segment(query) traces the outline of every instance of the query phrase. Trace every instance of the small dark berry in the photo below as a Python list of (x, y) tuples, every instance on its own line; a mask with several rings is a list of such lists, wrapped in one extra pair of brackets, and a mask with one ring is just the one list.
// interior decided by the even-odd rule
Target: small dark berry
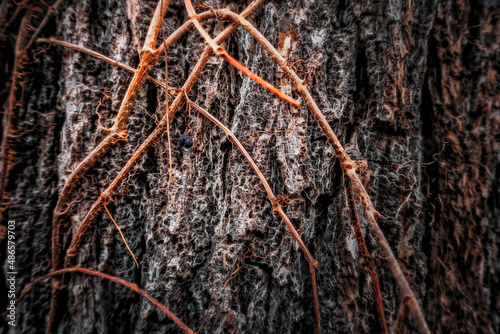
[(183, 134), (179, 136), (178, 141), (178, 142), (180, 145), (185, 147), (186, 145), (186, 141), (189, 140), (189, 139)]
[(193, 145), (193, 141), (191, 139), (187, 138), (185, 142), (185, 145), (183, 145), (187, 148), (191, 148)]

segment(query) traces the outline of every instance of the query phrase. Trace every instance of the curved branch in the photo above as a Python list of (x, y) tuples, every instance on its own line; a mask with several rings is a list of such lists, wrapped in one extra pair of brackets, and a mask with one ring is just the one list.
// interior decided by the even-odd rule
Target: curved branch
[[(108, 199), (112, 196), (124, 179), (137, 163), (144, 155), (148, 149), (156, 144), (167, 129), (166, 124), (173, 120), (173, 115), (185, 100), (185, 94), (179, 94), (174, 100), (169, 110), (161, 120), (155, 129), (140, 146), (110, 185), (103, 193)], [(92, 221), (102, 208), (102, 202), (98, 199), (89, 210), (80, 225), (76, 233), (66, 254), (65, 261), (65, 266), (70, 266), (73, 262), (78, 250), (79, 246), (82, 241), (85, 234)], [(211, 48), (206, 46), (201, 56), (182, 88), (183, 92), (189, 92), (198, 78), (209, 59), (212, 52)], [(230, 36), (230, 34), (238, 28), (238, 24), (231, 24), (215, 39), (216, 43), (221, 43)], [(242, 16), (248, 16), (256, 10), (265, 0), (255, 0), (242, 12)]]
[(188, 103), (201, 113), (223, 131), (231, 142), (235, 145), (245, 158), (261, 182), (273, 207), (273, 211), (279, 214), (295, 238), (303, 252), (307, 260), (312, 266), (313, 268), (317, 268), (317, 261), (312, 256), (298, 233), (278, 202), (273, 192), (266, 179), (248, 152), (234, 134), (223, 124), (220, 121), (207, 111), (188, 99)]
[[(88, 154), (69, 176), (62, 190), (55, 207), (52, 223), (52, 266), (53, 270), (59, 270), (62, 266), (62, 226), (64, 218), (65, 207), (79, 182), (95, 164), (113, 147), (121, 141), (126, 141), (126, 124), (131, 113), (135, 101), (139, 91), (146, 79), (146, 76), (157, 61), (156, 53), (151, 46), (156, 44), (157, 36), (164, 16), (171, 0), (159, 1), (149, 28), (147, 36), (140, 57), (141, 59), (138, 67), (129, 85), (121, 104), (114, 123), (109, 134), (104, 139), (101, 143)], [(47, 326), (46, 333), (51, 333), (57, 330), (58, 323), (57, 314), (59, 310), (59, 294), (62, 287), (61, 281), (54, 277), (52, 281), (53, 290), (51, 304), (51, 309)]]
[(317, 267), (317, 261), (312, 256), (298, 233), (278, 202), (266, 179), (248, 152), (234, 134), (216, 118), (207, 111), (188, 99), (186, 95), (187, 102), (191, 105), (223, 131), (231, 142), (235, 145), (245, 158), (261, 182), (273, 207), (273, 211), (279, 214), (298, 243), (308, 262), (309, 266), (313, 289), (315, 320), (315, 330), (317, 334), (321, 333), (320, 326), (319, 304), (316, 281), (315, 270)]
[(125, 287), (141, 295), (154, 305), (169, 318), (175, 323), (176, 323), (183, 332), (188, 334), (192, 334), (196, 333), (186, 325), (173, 313), (156, 299), (143, 290), (139, 288), (136, 283), (131, 283), (122, 279), (90, 269), (78, 267), (73, 267), (54, 271), (36, 280), (28, 285), (22, 292), (20, 296), (17, 300), (18, 303), (28, 292), (32, 290), (34, 286), (48, 278), (58, 275), (69, 273), (77, 272), (102, 278), (112, 281)]
[(414, 316), (421, 333), (431, 333), (425, 319), (424, 313), (406, 279), (397, 260), (392, 251), (384, 235), (377, 222), (377, 218), (379, 214), (375, 209), (368, 194), (355, 170), (357, 165), (347, 154), (322, 113), (312, 97), (309, 91), (298, 76), (291, 68), (280, 54), (261, 33), (246, 20), (237, 14), (226, 9), (216, 11), (221, 17), (226, 18), (241, 25), (246, 30), (261, 44), (288, 76), (292, 82), (295, 88), (305, 100), (309, 109), (320, 127), (334, 149), (345, 174), (350, 180), (365, 209), (365, 216), (379, 243), (392, 271), (401, 292), (403, 302), (407, 303)]
[(248, 69), (234, 58), (228, 54), (226, 50), (212, 39), (210, 35), (205, 31), (200, 22), (200, 18), (195, 11), (190, 0), (185, 0), (185, 5), (190, 19), (216, 55), (223, 58), (234, 67), (243, 73), (255, 82), (271, 92), (283, 100), (297, 108), (301, 107), (299, 102), (283, 93), (278, 89)]

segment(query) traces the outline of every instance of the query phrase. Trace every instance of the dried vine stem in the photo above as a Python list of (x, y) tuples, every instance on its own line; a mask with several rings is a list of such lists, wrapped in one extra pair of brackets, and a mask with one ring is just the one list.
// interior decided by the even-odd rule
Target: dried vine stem
[(107, 207), (105, 201), (103, 197), (101, 195), (101, 197), (103, 204), (105, 210), (108, 215), (117, 229), (126, 247), (133, 258), (133, 259), (139, 269), (139, 265), (135, 257), (126, 240), (121, 230), (121, 229), (112, 216)]
[[(125, 124), (131, 111), (135, 97), (128, 94), (132, 87), (136, 87), (133, 90), (136, 94), (142, 85), (143, 81), (141, 80), (144, 75), (152, 82), (165, 88), (165, 84), (155, 79), (144, 73), (139, 73), (140, 63), (137, 70), (125, 64), (118, 62), (89, 49), (67, 42), (52, 38), (48, 39), (37, 39), (41, 42), (45, 42), (70, 48), (90, 55), (107, 62), (115, 66), (129, 71), (135, 74), (129, 86), (129, 88), (118, 113), (124, 115), (120, 124), (117, 124), (118, 117), (113, 127), (118, 127), (121, 131), (109, 135), (91, 152), (87, 156), (70, 175), (63, 188), (54, 212), (56, 217), (62, 216), (69, 211), (64, 207), (68, 202), (78, 182), (86, 173), (110, 148), (114, 146), (121, 140), (126, 140)], [(179, 28), (171, 35), (164, 42), (155, 52), (156, 59), (181, 37), (193, 27), (193, 23), (189, 21)], [(212, 12), (205, 12), (200, 15), (200, 19), (210, 19), (216, 15)], [(248, 15), (258, 7), (250, 5), (248, 13), (243, 12), (242, 15)], [(128, 108), (126, 112), (123, 108)], [(223, 38), (226, 39), (229, 34)], [(202, 64), (201, 69), (205, 66)], [(127, 98), (128, 104), (125, 103)]]
[[(119, 62), (90, 49), (65, 41), (59, 40), (52, 37), (47, 39), (45, 38), (41, 38), (37, 39), (37, 43), (48, 43), (54, 45), (62, 46), (68, 48), (90, 55), (96, 58), (104, 61), (112, 65), (117, 68), (120, 68), (132, 73), (136, 73), (136, 69), (126, 64)], [(146, 80), (147, 80), (165, 89), (165, 83), (162, 82), (146, 74)]]
[(364, 239), (356, 208), (356, 204), (351, 184), (349, 179), (344, 177), (344, 181), (351, 219), (360, 252), (368, 269), (372, 282), (373, 292), (380, 325), (383, 333), (387, 334), (388, 330), (384, 312), (383, 304), (378, 277), (378, 271), (373, 259), (368, 250)]
[(9, 11), (10, 4), (8, 0), (5, 0), (0, 6), (0, 38), (3, 39), (8, 38), (5, 34), (6, 31), (10, 26), (17, 18), (19, 14), (27, 5), (28, 0), (24, 0), (20, 3), (16, 4), (16, 8), (14, 12), (7, 18)]
[(190, 19), (216, 55), (223, 58), (234, 67), (243, 73), (251, 79), (283, 100), (297, 108), (300, 108), (300, 103), (294, 99), (288, 96), (272, 85), (252, 72), (239, 62), (228, 54), (226, 50), (222, 46), (218, 45), (204, 29), (201, 24), (199, 16), (197, 15), (193, 6), (190, 0), (185, 0), (185, 5)]
[(317, 266), (317, 261), (313, 258), (302, 239), (283, 210), (270, 187), (266, 179), (250, 155), (241, 143), (228, 128), (210, 113), (193, 102), (186, 96), (187, 102), (222, 130), (230, 141), (235, 145), (245, 158), (261, 182), (272, 205), (274, 213), (278, 213), (292, 234), (299, 245), (307, 261), (309, 266), (312, 283), (314, 303), (315, 319), (315, 333), (317, 334), (321, 333), (320, 324), (319, 303), (316, 282), (315, 269)]
[[(104, 61), (114, 66), (128, 71), (132, 73), (136, 73), (136, 69), (126, 64), (119, 62), (88, 48), (64, 41), (51, 37), (52, 38), (41, 38), (37, 39), (37, 42), (44, 43), (66, 47), (80, 52), (88, 54), (96, 58)], [(193, 21), (188, 21), (173, 32), (160, 46), (156, 51), (156, 58), (162, 56), (164, 52), (186, 33), (190, 31), (194, 26)], [(202, 21), (214, 18), (216, 14), (212, 11), (207, 11), (200, 14), (199, 17)], [(164, 88), (166, 88), (164, 83), (146, 74), (146, 80), (151, 82)]]
[(356, 172), (357, 165), (347, 154), (319, 108), (315, 102), (306, 86), (281, 55), (263, 35), (244, 18), (237, 14), (226, 9), (216, 11), (219, 17), (226, 18), (238, 23), (254, 37), (266, 50), (292, 81), (295, 89), (304, 99), (308, 107), (325, 135), (334, 149), (339, 160), (345, 176), (352, 182), (353, 188), (360, 199), (365, 211), (365, 216), (389, 264), (401, 293), (403, 302), (406, 302), (410, 309), (421, 332), (424, 333), (430, 333), (423, 311), (417, 300), (404, 275), (401, 268), (377, 222), (377, 218), (380, 214), (375, 209), (368, 194)]
[[(59, 40), (53, 37), (49, 38), (41, 38), (37, 39), (37, 42), (42, 43), (49, 43), (49, 44), (61, 46), (75, 50), (79, 52), (85, 53), (96, 58), (104, 61), (114, 66), (114, 67), (126, 70), (132, 73), (136, 73), (136, 69), (126, 64), (119, 62), (88, 48), (65, 41)], [(186, 33), (195, 26), (192, 21), (188, 21), (170, 35), (160, 46), (157, 50), (157, 57), (162, 56), (164, 52)], [(207, 11), (198, 15), (200, 20), (202, 21), (214, 18), (216, 14), (212, 11)], [(146, 74), (146, 80), (147, 80), (165, 89), (166, 87), (164, 83)]]
[[(119, 109), (115, 122), (110, 130), (110, 132), (100, 144), (83, 160), (71, 174), (66, 182), (60, 195), (54, 211), (54, 216), (52, 224), (52, 264), (53, 270), (59, 270), (62, 266), (62, 260), (61, 256), (62, 248), (62, 233), (63, 213), (73, 191), (81, 178), (85, 176), (89, 169), (109, 151), (113, 146), (118, 145), (118, 142), (126, 140), (126, 123), (131, 113), (136, 97), (146, 78), (145, 76), (152, 68), (157, 60), (155, 48), (158, 34), (163, 18), (170, 3), (170, 0), (166, 0), (158, 3), (148, 31), (145, 42), (140, 55), (141, 59), (137, 70), (132, 79)], [(52, 280), (52, 292), (51, 309), (46, 332), (51, 333), (55, 331), (57, 326), (57, 315), (59, 308), (59, 292), (62, 288), (62, 281), (55, 277)]]
[(145, 291), (139, 288), (136, 283), (131, 283), (122, 279), (90, 269), (78, 267), (73, 267), (54, 271), (36, 280), (28, 285), (23, 291), (17, 301), (18, 302), (28, 293), (32, 290), (34, 286), (47, 279), (59, 275), (77, 272), (102, 278), (112, 281), (125, 287), (139, 294), (148, 300), (176, 324), (177, 324), (184, 333), (191, 334), (196, 333), (186, 325), (174, 314), (166, 307)]
[(227, 127), (207, 111), (190, 100), (186, 97), (188, 103), (221, 129), (232, 143), (236, 146), (248, 162), (260, 180), (273, 207), (273, 211), (279, 214), (297, 241), (309, 264), (311, 264), (315, 269), (317, 266), (317, 261), (312, 256), (288, 217), (287, 217), (264, 176), (252, 158), (241, 143)]
[[(173, 168), (172, 167), (172, 160), (170, 128), (170, 121), (168, 118), (169, 105), (168, 86), (168, 64), (167, 51), (166, 53), (167, 48), (164, 47), (165, 51), (164, 53), (165, 69), (165, 112), (167, 116), (167, 138), (168, 146), (169, 168), (169, 177), (167, 189), (167, 193), (170, 189), (171, 184)], [(161, 27), (162, 33), (162, 37), (163, 41), (162, 45), (165, 45), (165, 32), (164, 28), (163, 21)]]
[(53, 13), (55, 13), (58, 9), (62, 2), (62, 0), (57, 0), (53, 5), (48, 7), (48, 11), (41, 23), (39, 25), (34, 33), (31, 38), (27, 46), (27, 49), (29, 49), (36, 39), (42, 30), (48, 22)]
[[(149, 147), (153, 145), (165, 131), (164, 127), (169, 121), (169, 115), (179, 107), (182, 102), (182, 95), (178, 95), (169, 112), (162, 120), (159, 125), (134, 154), (132, 158), (128, 161), (126, 165), (112, 183), (103, 194), (103, 198), (109, 199), (132, 169), (135, 165), (144, 155)], [(260, 174), (261, 179), (265, 187), (274, 209), (282, 218), (298, 242), (308, 261), (313, 288), (315, 319), (315, 325), (316, 333), (320, 333), (320, 325), (319, 306), (315, 272), (317, 264), (288, 218), (283, 211), (262, 174)], [(70, 267), (77, 253), (77, 249), (82, 241), (88, 227), (95, 216), (101, 209), (101, 201), (96, 201), (87, 214), (80, 226), (71, 244), (66, 256), (65, 265)], [(210, 54), (211, 49), (205, 48), (201, 58), (183, 88), (184, 92), (188, 91), (201, 72)], [(216, 39), (216, 43), (220, 43), (226, 36), (225, 32), (238, 28), (235, 24), (234, 26), (227, 29)], [(254, 170), (259, 174), (260, 172), (254, 163)], [(238, 140), (239, 147), (244, 150), (242, 153), (246, 152)], [(245, 157), (251, 159), (247, 152)]]
[(2, 125), (3, 129), (1, 147), (1, 160), (0, 183), (0, 221), (5, 222), (4, 212), (8, 205), (9, 201), (6, 190), (10, 173), (14, 163), (14, 151), (11, 147), (12, 143), (12, 139), (16, 137), (16, 132), (13, 127), (13, 122), (19, 103), (17, 99), (19, 80), (22, 76), (21, 69), (27, 58), (27, 50), (25, 44), (27, 35), (31, 27), (30, 21), (34, 13), (33, 9), (28, 9), (21, 22), (18, 32), (18, 37), (16, 41), (14, 49), (15, 55), (11, 83), (8, 100), (8, 109), (3, 114)]
[[(166, 130), (166, 123), (171, 121), (175, 113), (184, 101), (185, 94), (178, 94), (171, 105), (169, 110), (159, 123), (155, 129), (146, 139), (135, 152), (113, 181), (103, 193), (108, 202), (116, 191), (116, 189), (120, 186), (124, 179), (137, 163), (142, 158), (149, 148), (155, 145)], [(87, 230), (94, 218), (102, 208), (101, 201), (97, 200), (88, 211), (71, 242), (65, 258), (65, 266), (68, 267), (72, 264)], [(183, 92), (189, 92), (198, 78), (209, 59), (212, 52), (211, 47), (205, 47), (201, 56), (182, 88)], [(238, 28), (238, 24), (233, 23), (222, 31), (219, 36), (215, 39), (216, 43), (221, 43), (226, 39)], [(254, 0), (241, 14), (242, 18), (248, 16), (256, 10), (265, 0)]]
[[(103, 198), (109, 199), (138, 161), (146, 152), (148, 148), (156, 143), (159, 138), (164, 132), (166, 123), (169, 123), (169, 114), (173, 114), (183, 100), (180, 94), (174, 102), (172, 107), (162, 120), (156, 129), (140, 147), (108, 188), (103, 194)], [(272, 201), (274, 209), (278, 212), (299, 242), (299, 244), (304, 252), (308, 261), (311, 274), (315, 304), (314, 308), (316, 317), (316, 332), (319, 333), (319, 306), (314, 267), (315, 268), (318, 263), (314, 260), (301, 240), (300, 237), (287, 217), (277, 202), (273, 194), (274, 202)], [(101, 204), (98, 200), (88, 212), (76, 234), (67, 253), (65, 264), (69, 267), (77, 253), (77, 249), (82, 240), (87, 229), (91, 221), (100, 210)], [(210, 54), (210, 49), (205, 48), (201, 58), (192, 74), (184, 86), (184, 92), (191, 88), (207, 61)], [(216, 42), (220, 42), (232, 32), (231, 30), (236, 29), (236, 24), (228, 28), (217, 38)], [(255, 5), (259, 4), (263, 1), (256, 1)], [(165, 51), (168, 48), (164, 47)]]
[[(78, 182), (87, 172), (110, 148), (114, 146), (120, 141), (126, 141), (126, 123), (131, 113), (134, 102), (138, 92), (142, 86), (147, 75), (157, 60), (157, 52), (154, 48), (163, 17), (170, 2), (170, 0), (164, 3), (162, 7), (158, 4), (148, 32), (148, 34), (141, 53), (141, 59), (137, 70), (134, 70), (127, 66), (125, 68), (135, 73), (130, 83), (124, 98), (117, 114), (115, 122), (110, 130), (111, 133), (81, 162), (68, 178), (59, 198), (54, 212), (57, 217), (64, 211), (63, 209)], [(69, 47), (73, 47), (79, 51), (85, 52), (103, 59), (103, 56), (82, 47), (75, 47), (66, 42), (58, 41), (57, 44)], [(119, 65), (105, 56), (105, 60), (117, 66)], [(54, 39), (48, 41), (56, 43)], [(47, 41), (43, 38), (42, 41)]]

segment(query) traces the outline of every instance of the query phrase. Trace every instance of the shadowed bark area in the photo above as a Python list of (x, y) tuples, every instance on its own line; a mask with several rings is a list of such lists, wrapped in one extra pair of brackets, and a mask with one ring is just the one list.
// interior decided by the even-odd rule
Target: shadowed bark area
[[(455, 1), (444, 4), (433, 1), (288, 1), (268, 0), (249, 19), (309, 83), (311, 93), (349, 155), (360, 164), (357, 170), (380, 215), (379, 223), (422, 306), (432, 333), (491, 333), (500, 331), (499, 271), (500, 159), (500, 94), (499, 81), (500, 8), (495, 1)], [(173, 178), (170, 190), (167, 135), (148, 152), (107, 205), (139, 263), (138, 269), (107, 213), (98, 214), (76, 258), (78, 266), (92, 268), (134, 283), (166, 306), (194, 331), (198, 329), (209, 305), (223, 293), (210, 309), (201, 333), (312, 333), (314, 326), (313, 298), (307, 262), (293, 237), (273, 210), (259, 181), (244, 158), (219, 129), (193, 109), (187, 118), (182, 106), (171, 123)], [(300, 110), (289, 106), (214, 55), (188, 97), (218, 118), (241, 140), (279, 198), (284, 209), (318, 263), (317, 280), (323, 333), (376, 333), (380, 332), (370, 276), (359, 252), (350, 217), (340, 164), (327, 140), (286, 76), (259, 44), (241, 28), (223, 44), (228, 53), (259, 76), (302, 103)], [(18, 10), (12, 0), (0, 4), (0, 40), (2, 126), (2, 156), (12, 155), (12, 167), (5, 182), (0, 239), (0, 258), (5, 264), (7, 220), (16, 221), (17, 294), (33, 280), (50, 271), (52, 214), (64, 182), (82, 159), (108, 134), (98, 125), (111, 126), (132, 75), (87, 55), (60, 47), (36, 44), (21, 68), (12, 122), (7, 122), (16, 40), (26, 8)], [(53, 37), (92, 49), (135, 68), (139, 62), (138, 48), (144, 41), (157, 1), (81, 1), (65, 1), (44, 29), (40, 37)], [(180, 333), (172, 321), (139, 296), (121, 286), (94, 277), (73, 275), (68, 286), (67, 310), (58, 329), (63, 333)], [(164, 91), (149, 81), (140, 92), (127, 125), (127, 142), (113, 148), (78, 186), (66, 222), (65, 248), (88, 210), (163, 116)], [(391, 272), (360, 210), (359, 217), (369, 250), (375, 258), (389, 330), (399, 333), (419, 332), (403, 306)], [(44, 333), (50, 306), (50, 281), (37, 285), (16, 307), (16, 327), (9, 327), (9, 333)], [(204, 47), (203, 39), (194, 29), (168, 50), (169, 85), (181, 88)], [(163, 21), (167, 36), (189, 19), (182, 1), (173, 0)], [(47, 11), (45, 4), (27, 0), (26, 5), (40, 7), (31, 21), (35, 29)], [(214, 38), (228, 23), (211, 20), (201, 23)], [(195, 146), (187, 150), (176, 142), (187, 127)], [(163, 57), (150, 75), (164, 80)], [(2, 278), (0, 307), (5, 310), (7, 285)], [(232, 10), (241, 12), (249, 1), (233, 1)], [(232, 2), (206, 1), (216, 9)]]

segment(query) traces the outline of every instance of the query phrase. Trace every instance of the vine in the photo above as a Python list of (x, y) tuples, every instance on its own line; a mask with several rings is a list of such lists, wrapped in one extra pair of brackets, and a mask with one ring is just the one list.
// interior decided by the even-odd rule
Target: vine
[[(140, 62), (136, 69), (86, 48), (52, 38), (37, 38), (49, 18), (60, 6), (62, 0), (58, 0), (48, 11), (45, 17), (28, 42), (29, 25), (33, 12), (26, 1), (19, 5), (27, 8), (18, 36), (16, 47), (16, 61), (12, 77), (8, 113), (4, 114), (5, 122), (2, 147), (3, 154), (0, 187), (3, 212), (8, 203), (5, 194), (13, 155), (9, 140), (13, 125), (11, 120), (16, 104), (15, 97), (17, 86), (18, 68), (34, 41), (70, 48), (90, 55), (134, 74), (116, 115), (114, 123), (110, 128), (100, 127), (109, 133), (78, 165), (68, 178), (59, 196), (54, 211), (52, 225), (52, 272), (29, 285), (23, 292), (24, 296), (34, 285), (47, 278), (52, 278), (52, 291), (51, 308), (47, 325), (47, 333), (57, 332), (62, 310), (62, 292), (67, 286), (69, 272), (80, 272), (111, 280), (125, 286), (147, 298), (187, 333), (194, 333), (164, 306), (133, 284), (112, 276), (87, 269), (75, 267), (78, 251), (94, 218), (104, 208), (120, 233), (125, 244), (139, 266), (118, 225), (105, 205), (113, 200), (113, 196), (148, 150), (159, 142), (163, 134), (167, 133), (169, 157), (169, 190), (172, 176), (170, 125), (174, 115), (184, 102), (195, 109), (221, 129), (242, 154), (258, 177), (271, 203), (274, 213), (279, 215), (299, 246), (308, 263), (312, 286), (315, 332), (321, 333), (320, 314), (320, 302), (318, 295), (315, 270), (318, 264), (283, 209), (280, 203), (288, 203), (284, 195), (276, 197), (260, 169), (242, 144), (230, 130), (210, 113), (189, 99), (188, 94), (205, 67), (212, 53), (222, 58), (258, 84), (295, 108), (300, 108), (300, 102), (284, 93), (252, 72), (231, 56), (221, 45), (239, 26), (248, 31), (278, 65), (293, 85), (294, 89), (302, 98), (337, 155), (343, 172), (345, 189), (353, 226), (361, 254), (371, 278), (380, 326), (384, 333), (388, 332), (375, 262), (368, 252), (360, 225), (357, 210), (359, 203), (364, 210), (364, 215), (387, 260), (400, 291), (402, 300), (408, 307), (422, 333), (430, 333), (424, 314), (401, 268), (377, 222), (379, 215), (373, 204), (356, 171), (358, 165), (347, 154), (308, 90), (315, 69), (304, 69), (303, 60), (290, 64), (260, 32), (246, 20), (265, 0), (254, 0), (240, 15), (228, 9), (211, 9), (198, 15), (190, 0), (184, 1), (190, 20), (167, 37), (163, 28), (163, 20), (171, 0), (159, 0), (140, 54)], [(138, 93), (147, 79), (165, 90), (165, 113), (152, 132), (137, 149), (118, 174), (89, 209), (72, 238), (69, 247), (65, 248), (62, 241), (65, 232), (68, 212), (80, 200), (72, 200), (75, 191), (93, 168), (112, 148), (127, 140), (127, 123), (132, 111)], [(177, 89), (168, 86), (167, 52), (169, 48), (194, 26), (207, 43), (193, 70), (181, 88)], [(201, 22), (208, 19), (227, 20), (232, 21), (216, 38), (212, 38), (202, 26)], [(165, 56), (165, 83), (152, 78), (147, 74), (154, 68), (161, 56)], [(163, 36), (163, 42), (156, 48), (160, 28)], [(296, 73), (299, 66), (307, 78), (301, 79)], [(170, 104), (169, 93), (175, 97)], [(16, 16), (21, 13), (16, 10)]]

